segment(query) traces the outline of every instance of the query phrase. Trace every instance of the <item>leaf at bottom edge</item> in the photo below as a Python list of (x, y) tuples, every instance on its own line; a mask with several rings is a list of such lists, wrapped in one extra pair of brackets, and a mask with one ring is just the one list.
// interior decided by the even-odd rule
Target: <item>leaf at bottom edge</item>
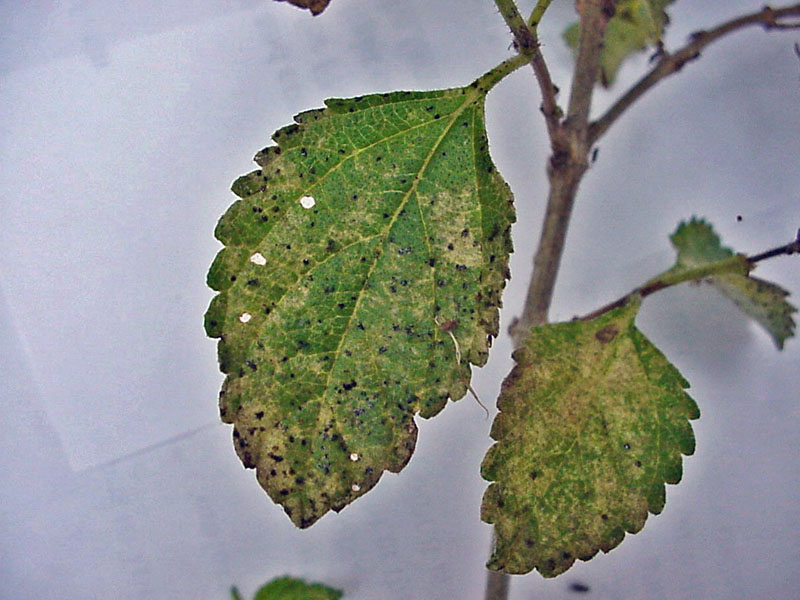
[[(256, 593), (253, 600), (339, 600), (342, 596), (342, 592), (319, 583), (309, 584), (303, 580), (290, 577), (280, 577), (270, 581), (259, 589)], [(235, 586), (231, 591), (234, 600), (239, 600), (241, 596)]]

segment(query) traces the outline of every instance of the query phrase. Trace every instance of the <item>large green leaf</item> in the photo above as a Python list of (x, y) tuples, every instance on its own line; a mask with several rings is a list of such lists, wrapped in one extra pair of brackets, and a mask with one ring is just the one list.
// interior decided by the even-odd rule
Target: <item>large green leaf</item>
[[(779, 349), (783, 347), (785, 340), (793, 335), (795, 326), (792, 314), (797, 310), (785, 300), (789, 293), (778, 285), (749, 275), (745, 273), (723, 273), (704, 278), (708, 282), (734, 302), (739, 308), (766, 329)], [(676, 265), (664, 275), (678, 274), (719, 261), (723, 261), (737, 256), (730, 249), (722, 246), (719, 238), (710, 225), (701, 219), (692, 218), (689, 222), (681, 223), (670, 239), (678, 254)]]
[[(343, 596), (341, 591), (319, 584), (309, 584), (302, 580), (289, 577), (281, 577), (273, 580), (261, 587), (256, 593), (253, 600), (338, 600)], [(231, 591), (233, 600), (241, 600), (238, 590), (234, 587)]]
[[(675, 0), (622, 0), (616, 4), (615, 16), (609, 21), (605, 34), (601, 61), (600, 82), (606, 87), (612, 85), (620, 65), (627, 57), (648, 47), (660, 43), (664, 28), (669, 21), (665, 8)], [(564, 39), (573, 51), (577, 51), (580, 29), (580, 24), (574, 23), (564, 33)]]
[(514, 355), (517, 363), (503, 384), (498, 403), (499, 412), (490, 434), (498, 442), (489, 449), (482, 466), (482, 476), (492, 482), (483, 497), (482, 520), (495, 525), (495, 546), (488, 567), (518, 575), (536, 569), (547, 578), (567, 570), (576, 559), (588, 560), (600, 550), (608, 551), (620, 543), (626, 532), (635, 533), (642, 528), (649, 512), (660, 513), (665, 503), (665, 483), (678, 483), (682, 474), (681, 455), (694, 452), (694, 439), (689, 420), (700, 416), (696, 404), (684, 391), (689, 384), (633, 324), (640, 304), (636, 296), (627, 305), (588, 322), (576, 321), (535, 328)]
[(434, 416), (451, 399), (463, 397), (470, 377), (470, 364), (484, 365), (492, 336), (497, 334), (501, 291), (508, 276), (509, 232), (514, 217), (511, 192), (496, 171), (489, 156), (484, 123), (484, 100), (489, 83), (485, 77), (464, 88), (423, 92), (399, 92), (326, 102), (327, 108), (297, 114), (295, 123), (273, 134), (278, 145), (261, 150), (255, 160), (262, 168), (238, 179), (232, 188), (241, 199), (232, 205), (217, 225), (216, 236), (224, 245), (209, 272), (208, 284), (218, 292), (206, 314), (206, 333), (219, 339), (219, 362), (226, 376), (220, 398), (221, 419), (234, 425), (235, 447), (245, 466), (257, 468), (258, 481), (299, 527), (307, 527), (331, 509), (339, 510), (374, 486), (384, 470), (399, 472), (409, 460), (418, 434), (413, 415)]

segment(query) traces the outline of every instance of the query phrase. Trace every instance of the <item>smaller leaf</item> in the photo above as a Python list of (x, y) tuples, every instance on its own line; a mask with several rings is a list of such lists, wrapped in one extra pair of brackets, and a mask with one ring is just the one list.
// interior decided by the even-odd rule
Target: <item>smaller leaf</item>
[(323, 12), (327, 7), (330, 1), (331, 0), (275, 0), (278, 1), (287, 1), (297, 7), (307, 9), (315, 16)]
[[(785, 340), (794, 334), (795, 325), (792, 315), (797, 309), (784, 299), (790, 294), (778, 285), (743, 273), (724, 273), (705, 278), (712, 285), (731, 300), (745, 313), (757, 321), (771, 336), (776, 346), (782, 350)], [(710, 225), (701, 219), (694, 218), (687, 223), (681, 223), (670, 239), (678, 253), (676, 265), (664, 275), (671, 275), (737, 256), (730, 249), (722, 246), (719, 238)]]
[(482, 477), (493, 482), (484, 494), (481, 519), (495, 526), (495, 547), (487, 567), (511, 574), (523, 574), (535, 569), (548, 578), (566, 571), (577, 559), (588, 560), (600, 550), (607, 552), (620, 543), (626, 532), (634, 533), (643, 528), (648, 512), (659, 513), (665, 504), (665, 483), (678, 483), (682, 472), (681, 455), (694, 452), (694, 437), (689, 421), (700, 416), (695, 402), (683, 391), (689, 384), (633, 324), (640, 302), (639, 298), (592, 321), (574, 321), (535, 328), (514, 355), (517, 364), (503, 383), (491, 435), (498, 442), (489, 450), (482, 464)]
[[(302, 580), (289, 577), (281, 577), (273, 580), (260, 588), (254, 597), (254, 600), (338, 600), (343, 596), (341, 591), (319, 584), (308, 584)], [(238, 589), (232, 588), (232, 596), (234, 600), (240, 600)]]
[[(612, 85), (620, 65), (627, 57), (648, 47), (657, 45), (661, 40), (662, 33), (669, 20), (664, 8), (674, 0), (623, 0), (617, 3), (615, 15), (608, 23), (604, 38), (604, 46), (601, 59), (600, 81), (605, 88)], [(574, 23), (562, 34), (567, 44), (576, 52), (580, 33), (580, 24)]]

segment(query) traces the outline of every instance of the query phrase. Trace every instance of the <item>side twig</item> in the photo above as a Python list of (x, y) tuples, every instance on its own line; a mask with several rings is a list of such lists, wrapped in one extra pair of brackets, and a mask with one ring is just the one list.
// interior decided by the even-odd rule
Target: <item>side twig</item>
[(792, 242), (783, 246), (770, 250), (748, 258), (748, 262), (754, 265), (758, 262), (763, 260), (782, 255), (791, 255), (796, 253), (800, 253), (800, 229), (798, 229), (796, 239)]
[(556, 98), (558, 89), (553, 83), (539, 44), (536, 28), (551, 0), (539, 0), (527, 22), (523, 18), (519, 12), (514, 0), (494, 0), (497, 6), (513, 35), (515, 48), (523, 55), (529, 59), (542, 95), (542, 100), (540, 108), (544, 116), (548, 134), (551, 140), (555, 139), (562, 112), (557, 103)]
[(555, 125), (548, 127), (551, 137), (552, 153), (547, 169), (550, 186), (546, 211), (538, 246), (534, 259), (534, 270), (528, 290), (522, 315), (512, 326), (512, 336), (517, 344), (532, 327), (545, 323), (565, 242), (568, 225), (574, 200), (580, 181), (588, 166), (588, 155), (591, 144), (588, 138), (589, 114), (594, 86), (598, 77), (603, 39), (606, 27), (614, 12), (614, 2), (607, 0), (583, 0), (581, 11), (581, 33), (566, 118), (562, 120), (556, 117)]
[[(643, 298), (684, 281), (670, 281), (657, 278), (633, 290), (627, 294), (585, 315), (573, 318), (574, 320), (589, 321), (626, 304), (631, 296), (638, 295)], [(783, 255), (791, 255), (800, 253), (800, 229), (798, 229), (796, 239), (788, 244), (746, 258), (752, 269), (757, 262)], [(704, 279), (707, 275), (691, 280), (698, 281)]]
[(800, 3), (787, 7), (774, 9), (767, 6), (756, 12), (733, 19), (714, 28), (693, 33), (688, 44), (673, 53), (663, 52), (660, 56), (657, 64), (610, 107), (607, 112), (590, 125), (589, 142), (595, 143), (624, 112), (646, 92), (660, 81), (682, 69), (684, 65), (700, 57), (702, 49), (730, 33), (752, 25), (761, 25), (765, 30), (778, 29), (793, 29), (800, 28), (800, 21), (788, 21), (793, 18), (800, 18)]

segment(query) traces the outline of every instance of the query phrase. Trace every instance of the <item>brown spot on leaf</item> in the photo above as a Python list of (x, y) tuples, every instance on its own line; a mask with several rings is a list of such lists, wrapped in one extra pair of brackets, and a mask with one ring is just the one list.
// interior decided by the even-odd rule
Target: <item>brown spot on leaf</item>
[(595, 333), (595, 338), (603, 344), (606, 344), (610, 342), (616, 337), (619, 332), (618, 326), (614, 324), (610, 324)]
[(457, 328), (459, 322), (458, 319), (452, 319), (441, 323), (440, 327), (441, 331), (446, 332), (450, 332)]

